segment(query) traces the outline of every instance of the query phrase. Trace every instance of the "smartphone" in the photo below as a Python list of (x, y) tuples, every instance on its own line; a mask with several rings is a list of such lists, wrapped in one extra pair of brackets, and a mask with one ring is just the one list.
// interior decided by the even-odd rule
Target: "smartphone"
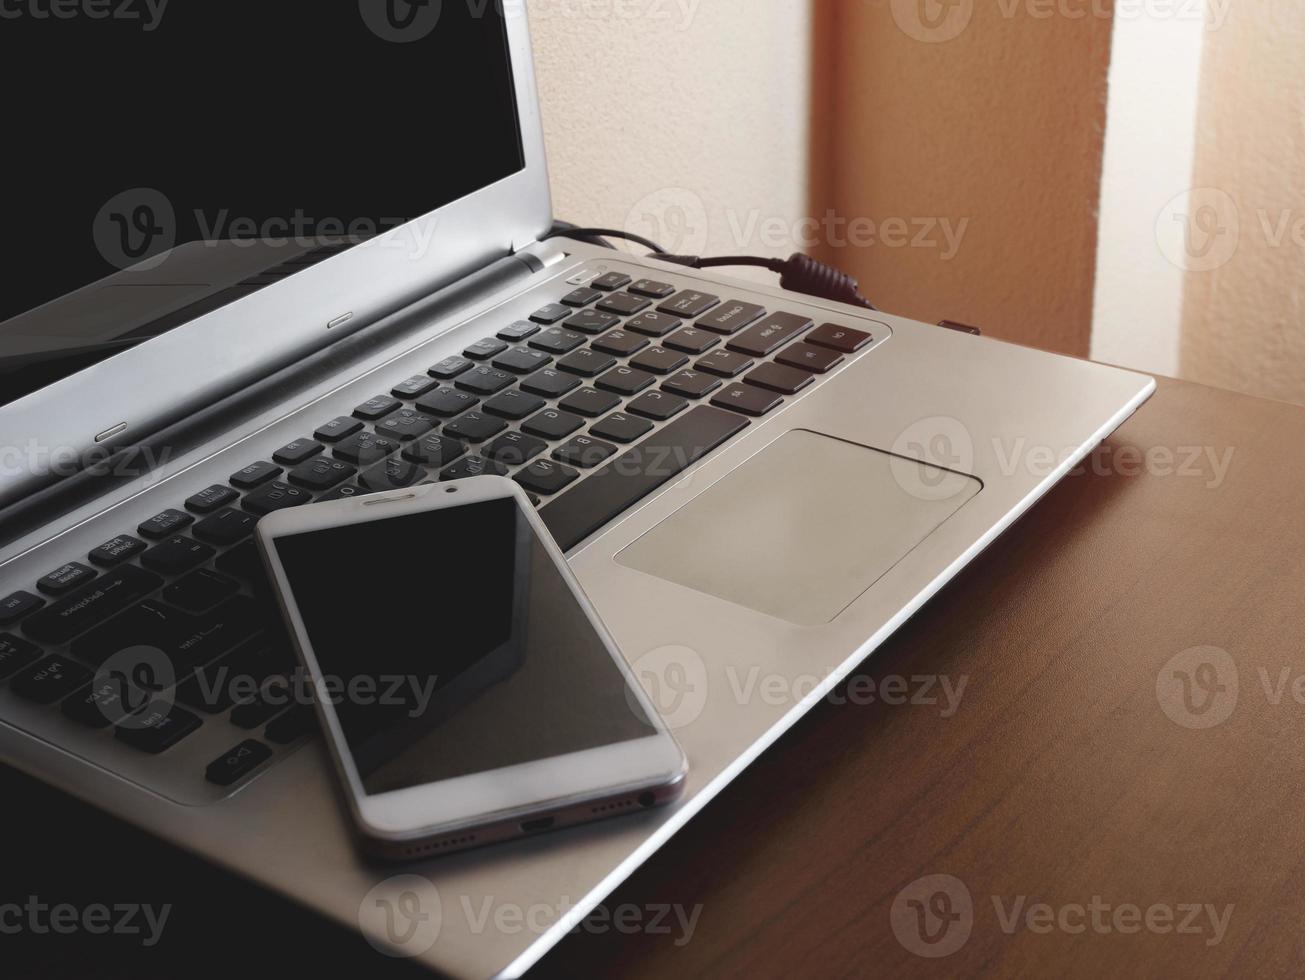
[(519, 485), (507, 478), (484, 476), (285, 509), (261, 519), (256, 536), (287, 626), (315, 695), (315, 705), (360, 842), (371, 854), (394, 859), (427, 857), (664, 804), (680, 794), (687, 768), (683, 753), (655, 711)]

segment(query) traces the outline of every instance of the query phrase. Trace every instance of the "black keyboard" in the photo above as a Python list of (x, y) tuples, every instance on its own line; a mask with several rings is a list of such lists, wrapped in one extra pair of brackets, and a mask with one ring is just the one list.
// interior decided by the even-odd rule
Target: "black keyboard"
[[(71, 724), (148, 756), (160, 755), (218, 724), (230, 744), (201, 767), (210, 786), (229, 791), (314, 731), (312, 710), (285, 697), (295, 665), (251, 537), (259, 517), (288, 507), (488, 473), (511, 476), (527, 491), (559, 545), (567, 551), (592, 534), (876, 339), (871, 333), (835, 323), (818, 326), (805, 315), (720, 297), (693, 288), (611, 272), (551, 300), (524, 320), (508, 322), (416, 375), (409, 368), (357, 403), (349, 414), (316, 418), (263, 459), (247, 459), (222, 482), (190, 487), (136, 527), (118, 528), (79, 560), (67, 561), (0, 600), (0, 683), (22, 702), (58, 713)], [(150, 677), (116, 682), (105, 668), (131, 648), (148, 648), (162, 656)], [(235, 692), (223, 678), (256, 680), (257, 692)]]

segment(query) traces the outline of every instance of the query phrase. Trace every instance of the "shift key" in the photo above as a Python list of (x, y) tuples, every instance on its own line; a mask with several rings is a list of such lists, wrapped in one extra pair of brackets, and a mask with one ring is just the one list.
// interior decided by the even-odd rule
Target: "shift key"
[(811, 327), (814, 323), (808, 318), (793, 314), (780, 312), (773, 314), (731, 339), (727, 344), (727, 349), (756, 357), (766, 356)]
[(163, 580), (158, 576), (133, 566), (126, 566), (114, 572), (108, 573), (32, 616), (22, 626), (26, 634), (39, 642), (54, 644), (64, 642), (123, 610), (159, 587)]

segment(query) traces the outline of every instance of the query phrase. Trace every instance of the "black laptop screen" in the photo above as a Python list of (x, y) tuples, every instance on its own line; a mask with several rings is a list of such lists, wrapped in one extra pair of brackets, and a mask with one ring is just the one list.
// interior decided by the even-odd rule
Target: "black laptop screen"
[(506, 177), (524, 167), (502, 5), (478, 0), (336, 0), (310, 4), (251, 0), (0, 0), (0, 74), (6, 94), (3, 228), (0, 232), (0, 405), (294, 273), (304, 267)]

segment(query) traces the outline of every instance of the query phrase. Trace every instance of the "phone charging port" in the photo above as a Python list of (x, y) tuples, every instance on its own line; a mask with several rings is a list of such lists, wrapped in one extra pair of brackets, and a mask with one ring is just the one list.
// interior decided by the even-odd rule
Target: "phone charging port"
[(533, 833), (547, 830), (553, 827), (555, 820), (553, 816), (546, 816), (525, 821), (520, 824), (520, 829), (526, 833)]

